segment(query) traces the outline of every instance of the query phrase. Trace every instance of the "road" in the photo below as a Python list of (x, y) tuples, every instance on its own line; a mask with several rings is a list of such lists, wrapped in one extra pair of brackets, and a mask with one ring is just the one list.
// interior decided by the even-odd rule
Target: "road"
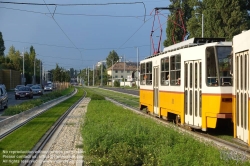
[[(9, 100), (8, 102), (8, 106), (12, 106), (20, 104), (25, 101), (32, 100), (30, 99), (25, 99), (15, 100), (15, 93), (13, 92), (8, 92), (8, 96)], [(112, 90), (124, 93), (132, 94), (138, 96), (139, 96), (139, 90), (134, 89), (130, 89), (116, 88), (108, 87), (104, 87), (102, 88)], [(0, 116), (3, 114), (4, 110), (0, 110)], [(39, 96), (34, 96), (34, 99), (41, 97)], [(46, 93), (51, 93), (49, 92), (43, 92)], [(1, 117), (0, 118), (1, 121)]]
[[(15, 100), (15, 92), (8, 92), (8, 106), (12, 106), (20, 104), (23, 102), (30, 100), (32, 99), (23, 99)], [(41, 96), (33, 96), (33, 99), (36, 99), (40, 97)], [(3, 114), (4, 110), (0, 110), (0, 116)], [(49, 93), (51, 92), (44, 92), (44, 94)]]

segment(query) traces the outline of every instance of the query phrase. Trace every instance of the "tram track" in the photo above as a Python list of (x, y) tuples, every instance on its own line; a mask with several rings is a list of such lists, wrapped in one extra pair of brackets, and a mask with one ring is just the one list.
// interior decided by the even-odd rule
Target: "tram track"
[[(51, 102), (44, 103), (44, 107), (42, 106), (40, 106), (30, 109), (33, 110), (39, 107), (39, 109), (40, 109), (42, 110), (37, 113), (32, 114), (32, 115), (22, 122), (18, 123), (17, 121), (17, 125), (13, 126), (15, 127), (10, 127), (0, 134), (0, 140), (7, 136), (19, 128), (23, 126), (29, 122), (33, 119), (37, 117), (51, 108), (56, 105), (71, 97), (77, 93), (75, 89), (74, 92), (70, 95), (69, 96), (57, 99)], [(7, 124), (9, 123), (5, 124), (7, 126), (10, 124)], [(12, 117), (17, 116), (19, 115), (15, 115)], [(5, 127), (3, 126), (2, 126), (0, 127)], [(12, 118), (11, 116), (10, 119)], [(46, 107), (47, 106), (49, 107)], [(41, 107), (43, 108), (40, 108)]]
[[(84, 92), (84, 95), (80, 97), (77, 101), (66, 110), (50, 128), (42, 137), (30, 151), (26, 151), (27, 153), (26, 157), (24, 158), (20, 161), (20, 165), (24, 166), (29, 165), (33, 165), (36, 161), (37, 158), (42, 151), (42, 150), (53, 135), (57, 130), (64, 120), (69, 114), (86, 96), (86, 92)], [(45, 109), (34, 115), (23, 122), (19, 124), (0, 135), (1, 140), (6, 137), (8, 136), (16, 130), (29, 123), (29, 122), (56, 105), (61, 103), (66, 100), (76, 95), (77, 91), (76, 88), (75, 90), (71, 95), (57, 101), (50, 103), (48, 108)]]
[(22, 160), (20, 165), (23, 166), (30, 166), (36, 163), (36, 159), (38, 159), (39, 155), (42, 151), (43, 149), (49, 141), (53, 135), (57, 130), (62, 123), (70, 113), (81, 101), (83, 99), (86, 97), (86, 91), (83, 96), (69, 108), (68, 109), (55, 123), (49, 130), (49, 131), (46, 132), (42, 138), (36, 145), (23, 160)]

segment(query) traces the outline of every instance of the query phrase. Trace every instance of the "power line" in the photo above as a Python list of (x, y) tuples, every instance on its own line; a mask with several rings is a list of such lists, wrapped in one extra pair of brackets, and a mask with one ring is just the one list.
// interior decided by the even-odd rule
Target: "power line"
[(143, 23), (130, 37), (119, 47), (118, 47), (117, 51), (118, 50), (124, 45), (137, 33), (143, 26), (144, 24), (145, 26), (145, 22), (146, 22), (153, 18), (152, 16), (151, 18), (150, 18)]
[(146, 11), (146, 7), (144, 3), (145, 2), (130, 2), (114, 3), (97, 3), (89, 4), (91, 3), (82, 4), (84, 3), (80, 4), (52, 4), (54, 3), (47, 4), (35, 3), (15, 2), (0, 1), (0, 3), (8, 4), (21, 5), (30, 5), (47, 6), (97, 6), (114, 5), (126, 5), (139, 4), (143, 4), (144, 10), (144, 23), (145, 21)]
[[(137, 18), (142, 17), (149, 16), (151, 15), (146, 15), (144, 16), (145, 15), (141, 16), (143, 15), (139, 16), (139, 15), (137, 16), (133, 15), (135, 16), (131, 15), (107, 15), (103, 14), (99, 15), (86, 14), (82, 13), (59, 13), (55, 12), (54, 15), (58, 15), (73, 16), (82, 16), (97, 17), (112, 17), (127, 18)], [(35, 11), (27, 10), (12, 8), (4, 7), (0, 7), (1, 8), (10, 10), (14, 10), (23, 12), (27, 12), (40, 14), (49, 15), (47, 14), (51, 15), (51, 13), (47, 13)]]
[[(75, 49), (75, 47), (65, 46), (56, 45), (52, 45), (40, 43), (35, 43), (22, 41), (18, 41), (5, 39), (4, 41), (11, 42), (21, 43), (25, 43), (33, 45), (39, 45), (51, 47), (58, 47), (62, 48)], [(118, 48), (93, 48), (95, 49), (87, 48), (78, 48), (81, 49), (88, 51), (104, 50), (114, 50)], [(134, 48), (134, 46), (130, 46), (132, 47), (121, 47), (118, 49), (125, 49)], [(142, 46), (137, 46), (140, 47), (145, 47), (150, 45), (140, 45)]]
[(83, 4), (84, 3), (78, 4), (58, 4), (52, 3), (46, 4), (38, 3), (34, 3), (18, 2), (14, 2), (4, 1), (0, 1), (0, 3), (10, 4), (19, 5), (31, 5), (46, 6), (90, 6), (105, 5), (118, 5), (122, 4), (120, 5), (135, 4), (141, 3), (145, 4), (142, 2), (129, 2), (113, 3), (92, 3), (94, 4), (89, 3)]
[[(150, 15), (140, 15), (142, 16), (138, 15), (139, 16), (133, 15), (107, 15), (103, 14), (95, 15), (90, 14), (78, 13), (59, 13), (55, 12), (54, 15), (58, 15), (73, 16), (81, 16), (96, 17), (113, 17), (117, 18), (115, 17), (122, 18), (136, 18), (148, 16), (152, 16)], [(23, 12), (36, 13), (38, 14), (49, 15), (47, 14), (51, 15), (51, 13), (37, 12), (39, 11), (26, 10), (13, 8), (5, 7), (0, 7), (0, 8), (10, 10), (14, 10)], [(162, 13), (165, 14), (171, 14), (169, 13)]]
[(52, 18), (54, 21), (58, 26), (64, 34), (73, 45), (80, 53), (81, 55), (81, 59), (82, 57), (82, 53), (81, 52), (69, 37), (65, 32), (54, 18), (47, 5), (46, 4), (45, 0), (43, 0), (49, 12), (50, 13), (51, 13)]
[[(66, 59), (71, 60), (79, 61), (79, 59), (68, 58), (64, 58), (60, 56), (61, 57), (55, 56), (48, 56), (39, 54), (39, 56), (44, 57), (57, 58), (58, 60), (58, 58), (62, 59)], [(95, 61), (93, 60), (84, 60), (87, 61)]]
[(18, 41), (5, 39), (4, 41), (14, 42), (21, 43), (33, 44), (38, 45), (48, 46), (53, 47), (57, 47), (68, 48), (75, 49), (75, 47), (63, 46), (56, 45), (52, 45), (40, 43), (34, 43), (22, 41)]

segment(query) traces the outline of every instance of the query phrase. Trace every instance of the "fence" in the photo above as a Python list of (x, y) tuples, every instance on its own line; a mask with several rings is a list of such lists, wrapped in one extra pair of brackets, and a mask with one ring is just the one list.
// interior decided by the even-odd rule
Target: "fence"
[(5, 85), (7, 90), (10, 90), (15, 88), (17, 84), (18, 85), (21, 84), (21, 73), (22, 72), (8, 69), (3, 69), (1, 70), (0, 71), (0, 84), (4, 84)]

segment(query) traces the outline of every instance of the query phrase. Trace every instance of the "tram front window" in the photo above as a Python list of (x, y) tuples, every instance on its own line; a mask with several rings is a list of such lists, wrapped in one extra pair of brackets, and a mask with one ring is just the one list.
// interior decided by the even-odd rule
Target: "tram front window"
[(229, 46), (217, 46), (215, 47), (207, 47), (206, 50), (206, 68), (207, 82), (207, 86), (232, 86), (232, 77), (230, 73), (231, 65), (231, 52), (232, 48)]
[(218, 74), (217, 69), (215, 63), (216, 65), (216, 59), (215, 48), (213, 47), (207, 47), (206, 50), (206, 69), (207, 81), (207, 85), (210, 86), (218, 86)]
[(232, 77), (230, 73), (231, 65), (231, 53), (232, 49), (231, 47), (219, 46), (215, 48), (217, 49), (216, 50), (218, 61), (219, 74), (220, 82), (219, 84), (222, 86), (232, 86)]

